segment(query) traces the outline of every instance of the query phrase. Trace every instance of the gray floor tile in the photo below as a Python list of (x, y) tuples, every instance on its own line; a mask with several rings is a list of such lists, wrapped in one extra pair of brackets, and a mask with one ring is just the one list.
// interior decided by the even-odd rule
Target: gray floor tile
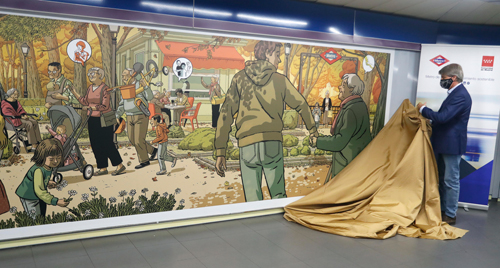
[(160, 264), (152, 264), (152, 268), (206, 268), (206, 266), (201, 263), (198, 259), (188, 259), (186, 260), (182, 260), (178, 261), (168, 262)]
[(187, 259), (193, 259), (196, 257), (179, 242), (176, 241), (176, 243), (171, 243), (162, 245), (158, 245), (149, 247), (139, 247), (138, 249), (141, 254), (148, 262), (151, 266), (159, 265), (170, 262), (174, 262)]
[(37, 264), (44, 261), (49, 260), (54, 260), (84, 256), (87, 256), (87, 252), (84, 247), (81, 241), (80, 240), (74, 241), (55, 243), (32, 246), (33, 256)]
[(135, 247), (132, 243), (127, 237), (126, 235), (121, 235), (117, 236), (112, 236), (96, 238), (82, 240), (82, 243), (86, 250), (89, 255), (105, 253), (105, 252), (122, 251), (128, 249), (135, 249)]
[(204, 257), (212, 255), (218, 255), (234, 251), (235, 249), (229, 244), (220, 237), (210, 237), (212, 238), (207, 238), (195, 240), (183, 241), (181, 242), (192, 254), (198, 258)]
[(180, 227), (178, 228), (168, 229), (169, 233), (173, 235), (178, 241), (185, 241), (201, 239), (205, 238), (216, 237), (217, 235), (205, 226), (203, 225), (193, 225), (195, 226)]
[(93, 268), (95, 267), (92, 262), (90, 258), (87, 256), (80, 256), (76, 257), (58, 259), (56, 258), (52, 259), (39, 261), (37, 259), (36, 263), (36, 267), (39, 268), (59, 268), (57, 267), (64, 268), (68, 267), (75, 268)]
[(358, 266), (352, 262), (336, 254), (329, 254), (331, 255), (323, 256), (323, 257), (306, 260), (303, 262), (306, 264), (310, 267), (313, 268), (322, 268), (326, 267), (337, 268), (359, 268), (359, 266)]
[(370, 248), (361, 254), (356, 256), (352, 256), (346, 257), (352, 262), (359, 267), (370, 268), (379, 268), (377, 267), (383, 268), (396, 266), (399, 262), (389, 256), (376, 251)]
[(302, 261), (309, 259), (322, 257), (330, 254), (332, 252), (320, 244), (311, 240), (307, 237), (288, 228), (280, 228), (278, 229), (267, 229), (258, 231), (261, 235), (291, 254), (298, 259)]
[(249, 218), (241, 220), (240, 221), (247, 226), (252, 229), (257, 231), (259, 230), (263, 230), (277, 228), (283, 228), (286, 226), (281, 222), (286, 221), (286, 220), (282, 218), (282, 215), (278, 215), (281, 217), (281, 220), (276, 220), (276, 217), (272, 216), (268, 216)]
[(137, 247), (148, 247), (160, 245), (164, 245), (172, 243), (178, 243), (177, 239), (170, 234), (168, 230), (159, 230), (155, 231), (152, 231), (135, 233), (127, 235), (128, 239)]
[(0, 267), (7, 267), (15, 265), (21, 265), (23, 264), (30, 265), (35, 263), (33, 256), (31, 245), (27, 247), (23, 247), (6, 249), (1, 249), (0, 252)]
[(107, 252), (98, 254), (94, 254), (90, 255), (90, 258), (95, 267), (115, 268), (146, 268), (151, 267), (138, 250), (134, 248), (135, 249), (129, 249), (117, 251)]
[(253, 232), (253, 230), (239, 221), (225, 221), (221, 222), (213, 223), (209, 224), (205, 224), (206, 227), (218, 235), (222, 235), (235, 234), (246, 232)]
[[(300, 262), (299, 260), (299, 262), (283, 264), (281, 265), (265, 267), (268, 268), (310, 268), (310, 266), (309, 266), (303, 262)], [(328, 267), (330, 267), (329, 265)]]
[(242, 254), (233, 249), (223, 254), (217, 255), (211, 255), (199, 258), (198, 259), (208, 268), (260, 268), (256, 264)]
[(269, 267), (299, 262), (299, 260), (264, 237), (259, 234), (257, 236), (250, 233), (243, 233), (245, 234), (240, 234), (225, 236), (220, 236), (237, 250), (261, 267)]

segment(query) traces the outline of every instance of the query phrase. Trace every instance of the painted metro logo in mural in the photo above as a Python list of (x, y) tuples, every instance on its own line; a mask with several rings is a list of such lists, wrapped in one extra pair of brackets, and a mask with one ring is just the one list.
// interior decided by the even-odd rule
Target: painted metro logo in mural
[(430, 60), (432, 62), (438, 66), (441, 66), (446, 63), (450, 61), (441, 55), (439, 55), (435, 57)]
[(332, 48), (331, 48), (327, 50), (320, 55), (326, 61), (330, 64), (332, 64), (341, 59), (342, 57)]

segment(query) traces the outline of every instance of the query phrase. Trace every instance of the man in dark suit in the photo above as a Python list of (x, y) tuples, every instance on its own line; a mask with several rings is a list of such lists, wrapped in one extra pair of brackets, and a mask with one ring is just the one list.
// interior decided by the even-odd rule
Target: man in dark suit
[(466, 152), (467, 138), (467, 126), (470, 114), (472, 102), (471, 98), (466, 88), (462, 85), (463, 77), (463, 71), (461, 66), (457, 64), (449, 64), (440, 70), (441, 79), (440, 83), (441, 87), (447, 90), (448, 96), (443, 102), (438, 112), (436, 112), (425, 106), (425, 103), (418, 103), (417, 107), (422, 115), (430, 120), (433, 127), (431, 140), (438, 165), (439, 177), (439, 187), (441, 202), (442, 217), (444, 222), (454, 225), (456, 221), (456, 213), (458, 208), (458, 204), (460, 184), (460, 166), (461, 156)]

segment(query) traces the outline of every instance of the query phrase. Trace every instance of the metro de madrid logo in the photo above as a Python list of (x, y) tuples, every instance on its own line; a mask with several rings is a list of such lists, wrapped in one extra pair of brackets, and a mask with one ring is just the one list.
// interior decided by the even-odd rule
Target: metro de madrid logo
[(330, 64), (332, 64), (337, 61), (341, 59), (343, 57), (337, 53), (333, 48), (331, 48), (327, 50), (320, 55), (322, 58)]
[(481, 71), (493, 71), (494, 60), (494, 56), (483, 56), (482, 61), (481, 67)]
[(450, 61), (441, 55), (439, 55), (435, 57), (430, 60), (432, 62), (438, 66), (438, 67), (444, 64), (449, 62)]

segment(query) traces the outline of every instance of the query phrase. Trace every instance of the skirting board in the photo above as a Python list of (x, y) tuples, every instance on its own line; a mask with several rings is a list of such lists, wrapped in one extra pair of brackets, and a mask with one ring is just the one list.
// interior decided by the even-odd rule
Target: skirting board
[(58, 223), (46, 225), (6, 229), (0, 231), (0, 249), (5, 248), (47, 243), (104, 236), (176, 227), (200, 224), (259, 216), (279, 213), (283, 212), (283, 207), (303, 197), (291, 197), (289, 198), (275, 199), (234, 204), (164, 212), (99, 219), (65, 223)]
[(470, 203), (460, 202), (458, 204), (459, 207), (462, 207), (466, 209), (472, 209), (483, 210), (487, 210), (489, 209), (489, 205), (483, 205)]

